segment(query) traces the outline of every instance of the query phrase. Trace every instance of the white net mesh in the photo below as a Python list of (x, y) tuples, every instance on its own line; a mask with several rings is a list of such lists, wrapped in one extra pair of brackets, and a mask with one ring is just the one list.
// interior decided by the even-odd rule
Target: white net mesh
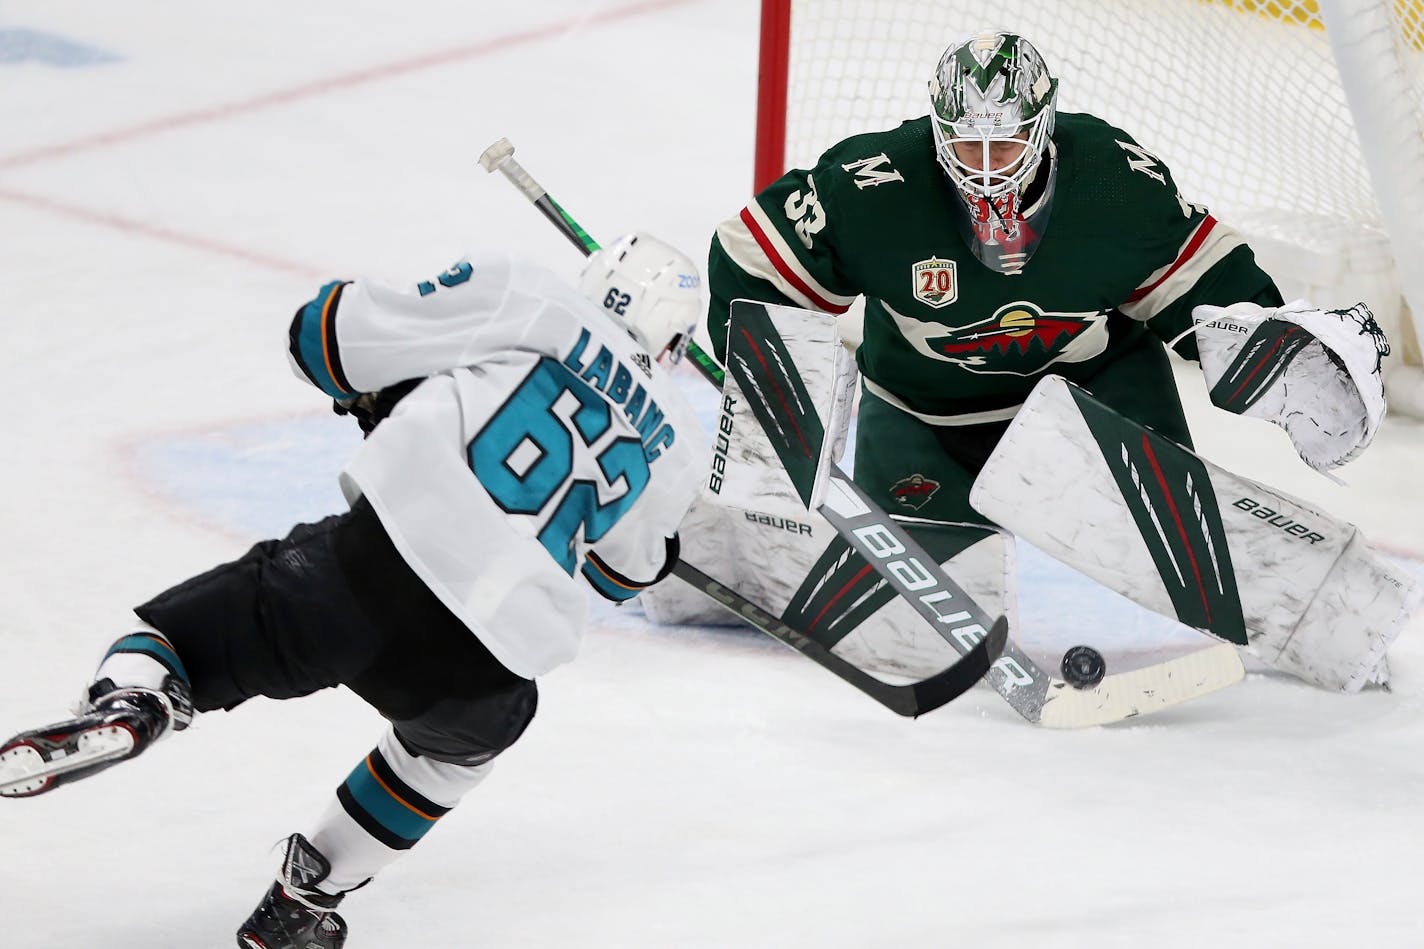
[[(1354, 128), (1315, 2), (1259, 4), (1256, 0), (947, 0), (805, 0), (794, 5), (788, 89), (787, 165), (806, 167), (827, 146), (852, 133), (891, 125), (928, 111), (926, 84), (941, 53), (953, 38), (982, 26), (1012, 27), (1037, 45), (1060, 80), (1060, 103), (1065, 111), (1089, 111), (1124, 127), (1172, 168), (1184, 192), (1226, 217), (1283, 208), (1377, 229), (1380, 219)], [(1420, 30), (1419, 10), (1407, 7), (1409, 29)]]
[[(1129, 132), (1171, 168), (1184, 195), (1244, 232), (1289, 293), (1303, 289), (1324, 304), (1336, 302), (1319, 285), (1346, 284), (1339, 297), (1360, 299), (1377, 290), (1377, 274), (1352, 285), (1343, 270), (1391, 271), (1381, 214), (1317, 0), (793, 0), (788, 78), (786, 167), (808, 167), (822, 150), (850, 134), (889, 126), (928, 112), (927, 82), (944, 47), (960, 36), (984, 27), (1012, 29), (1036, 44), (1060, 83), (1060, 109), (1095, 113)], [(1424, 0), (1384, 0), (1407, 88), (1378, 92), (1408, 101), (1394, 103), (1416, 117), (1424, 114)], [(1398, 282), (1385, 309), (1398, 306)]]

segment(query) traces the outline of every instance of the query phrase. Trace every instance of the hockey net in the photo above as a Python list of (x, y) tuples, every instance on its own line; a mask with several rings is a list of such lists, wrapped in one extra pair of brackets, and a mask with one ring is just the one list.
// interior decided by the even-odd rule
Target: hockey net
[(928, 112), (926, 84), (942, 51), (952, 40), (977, 28), (994, 27), (1020, 32), (1038, 46), (1060, 83), (1060, 109), (1091, 112), (1125, 129), (1171, 168), (1183, 193), (1244, 233), (1285, 294), (1332, 306), (1369, 301), (1395, 344), (1387, 372), (1393, 408), (1424, 416), (1424, 384), (1416, 326), (1424, 320), (1424, 0), (763, 0), (762, 56), (756, 176), (759, 188), (790, 167), (809, 167), (821, 151), (850, 134), (887, 127)]

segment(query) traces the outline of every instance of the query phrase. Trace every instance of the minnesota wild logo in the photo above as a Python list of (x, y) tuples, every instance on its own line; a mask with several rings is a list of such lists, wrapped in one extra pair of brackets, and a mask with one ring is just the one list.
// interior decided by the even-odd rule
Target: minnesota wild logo
[(926, 333), (923, 338), (924, 349), (932, 356), (983, 373), (1031, 375), (1058, 361), (1080, 361), (1099, 354), (1106, 346), (1106, 316), (1103, 312), (1047, 313), (1028, 301), (1017, 301), (1002, 307), (990, 317), (964, 327), (937, 327), (942, 334)]
[(900, 505), (916, 510), (923, 507), (939, 489), (941, 483), (916, 473), (891, 485), (891, 493)]

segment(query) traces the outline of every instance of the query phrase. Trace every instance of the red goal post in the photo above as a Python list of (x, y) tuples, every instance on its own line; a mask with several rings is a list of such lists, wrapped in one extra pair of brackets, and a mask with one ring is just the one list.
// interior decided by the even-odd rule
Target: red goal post
[(1011, 29), (1033, 40), (1060, 81), (1060, 109), (1095, 113), (1124, 128), (1167, 163), (1185, 194), (1243, 232), (1288, 297), (1303, 296), (1326, 306), (1368, 301), (1389, 333), (1396, 350), (1386, 369), (1393, 408), (1424, 416), (1424, 379), (1418, 342), (1424, 322), (1424, 0), (763, 0), (754, 185), (760, 189), (791, 167), (809, 167), (822, 150), (850, 134), (892, 126), (928, 111), (926, 83), (941, 52), (953, 39), (984, 26)]

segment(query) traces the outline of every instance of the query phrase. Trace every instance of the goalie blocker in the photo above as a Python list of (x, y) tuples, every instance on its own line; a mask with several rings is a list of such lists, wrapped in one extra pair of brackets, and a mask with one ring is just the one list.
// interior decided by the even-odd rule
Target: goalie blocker
[(1060, 376), (1048, 376), (1036, 386), (974, 483), (970, 499), (975, 509), (1067, 564), (1141, 605), (1238, 646), (1270, 665), (1326, 689), (1355, 693), (1367, 682), (1421, 599), (1421, 592), (1403, 568), (1371, 549), (1355, 527), (1270, 487), (1225, 471), (1172, 441), (1121, 416)]

